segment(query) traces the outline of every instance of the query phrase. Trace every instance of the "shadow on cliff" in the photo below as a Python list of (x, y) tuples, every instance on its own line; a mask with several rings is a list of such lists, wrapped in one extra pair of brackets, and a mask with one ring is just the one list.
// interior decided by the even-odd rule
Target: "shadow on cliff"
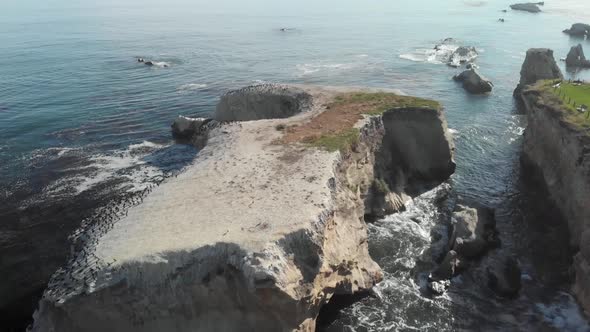
[[(112, 275), (122, 277), (109, 280), (109, 286), (94, 292), (90, 295), (79, 295), (58, 308), (50, 303), (43, 303), (41, 312), (40, 326), (54, 326), (56, 330), (66, 332), (81, 329), (88, 332), (95, 332), (107, 330), (115, 332), (153, 332), (165, 330), (234, 331), (272, 331), (291, 330), (313, 316), (307, 309), (310, 304), (280, 290), (273, 274), (258, 265), (258, 257), (251, 255), (234, 243), (219, 242), (212, 245), (207, 245), (191, 251), (178, 251), (159, 254), (154, 262), (134, 262), (122, 264)], [(289, 246), (309, 245), (306, 241), (300, 242), (305, 236), (300, 232), (292, 238), (285, 239)], [(293, 252), (295, 262), (306, 265), (309, 254), (303, 247), (301, 252)], [(306, 266), (300, 268), (306, 271), (304, 275), (311, 277), (311, 270)], [(83, 299), (92, 296), (91, 305)], [(108, 323), (103, 317), (109, 317)]]

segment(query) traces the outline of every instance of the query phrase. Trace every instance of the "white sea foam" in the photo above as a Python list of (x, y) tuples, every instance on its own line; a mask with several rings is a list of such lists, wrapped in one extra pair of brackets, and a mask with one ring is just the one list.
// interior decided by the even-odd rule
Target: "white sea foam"
[(303, 76), (313, 74), (322, 71), (337, 71), (348, 70), (354, 67), (356, 65), (349, 63), (336, 63), (334, 64), (300, 64), (296, 65), (296, 69), (299, 75)]
[[(443, 64), (451, 62), (456, 66), (460, 65), (462, 60), (469, 62), (474, 60), (477, 56), (477, 53), (471, 52), (465, 56), (459, 56), (453, 53), (460, 47), (458, 42), (451, 38), (447, 38), (433, 48), (418, 48), (411, 52), (400, 54), (399, 57), (403, 59), (418, 62), (423, 62), (437, 64)], [(480, 52), (482, 50), (478, 49), (476, 51)]]
[(131, 145), (125, 150), (117, 151), (108, 155), (101, 154), (92, 156), (88, 159), (90, 163), (83, 166), (64, 170), (67, 171), (74, 171), (76, 174), (70, 177), (63, 178), (56, 181), (45, 188), (44, 194), (51, 196), (77, 194), (84, 192), (106, 181), (117, 179), (126, 178), (127, 181), (121, 185), (129, 186), (128, 191), (135, 191), (144, 189), (147, 186), (150, 179), (161, 177), (164, 175), (162, 170), (147, 163), (143, 158), (148, 154), (167, 146), (147, 141), (143, 142)]
[(448, 129), (450, 133), (454, 136), (456, 136), (459, 132), (459, 131), (455, 129), (450, 128)]
[(157, 148), (161, 148), (165, 146), (165, 145), (160, 144), (151, 142), (149, 141), (142, 141), (144, 142), (129, 145), (128, 149), (131, 151), (133, 150), (145, 148), (152, 148), (156, 149)]
[(171, 65), (167, 62), (163, 61), (157, 62), (159, 61), (152, 61), (153, 65), (158, 67), (165, 68), (163, 67), (168, 67)]
[(208, 87), (208, 84), (190, 83), (189, 84), (185, 84), (180, 86), (177, 90), (182, 92), (185, 91), (191, 91), (200, 90)]
[(544, 303), (537, 303), (535, 306), (535, 310), (542, 314), (543, 319), (557, 329), (562, 331), (583, 332), (588, 332), (589, 328), (588, 324), (580, 310), (574, 298), (569, 294), (561, 292), (551, 303), (546, 304)]

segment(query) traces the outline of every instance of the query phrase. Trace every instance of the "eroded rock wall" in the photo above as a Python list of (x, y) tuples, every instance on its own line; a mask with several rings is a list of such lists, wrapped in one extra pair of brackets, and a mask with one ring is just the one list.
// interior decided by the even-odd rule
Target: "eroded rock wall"
[(524, 135), (524, 143), (522, 159), (524, 164), (535, 168), (540, 172), (551, 196), (567, 220), (570, 232), (571, 245), (578, 251), (574, 258), (575, 281), (574, 292), (586, 311), (590, 314), (590, 137), (590, 133), (586, 130), (582, 130), (563, 119), (563, 111), (544, 101), (542, 93), (533, 88), (523, 91), (522, 98), (527, 111), (528, 125)]

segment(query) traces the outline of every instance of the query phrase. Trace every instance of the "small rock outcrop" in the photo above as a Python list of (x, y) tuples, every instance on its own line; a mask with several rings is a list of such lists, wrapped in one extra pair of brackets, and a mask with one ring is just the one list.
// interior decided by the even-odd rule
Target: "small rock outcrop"
[(578, 46), (573, 46), (570, 50), (566, 58), (566, 66), (571, 67), (590, 68), (590, 60), (587, 60), (584, 54), (583, 48), (581, 44), (576, 45)]
[(218, 104), (213, 118), (218, 121), (245, 121), (265, 119), (286, 118), (308, 110), (311, 106), (311, 95), (298, 87), (276, 84), (262, 84), (231, 91), (222, 96)]
[(459, 74), (454, 76), (453, 78), (455, 81), (462, 82), (464, 89), (473, 94), (481, 94), (491, 92), (493, 87), (493, 83), (481, 75), (474, 67), (470, 67), (470, 69), (466, 70)]
[(518, 97), (525, 86), (532, 84), (539, 80), (548, 79), (563, 79), (563, 76), (553, 56), (553, 50), (542, 48), (532, 48), (527, 51), (525, 60), (520, 71), (520, 81), (514, 92), (514, 96)]
[(210, 130), (220, 125), (220, 123), (214, 120), (207, 118), (191, 118), (180, 116), (172, 123), (172, 134), (175, 139), (182, 141), (187, 141), (199, 148), (203, 148), (206, 144)]
[(494, 210), (484, 207), (474, 208), (461, 205), (457, 205), (451, 217), (451, 230), (447, 247), (448, 251), (440, 263), (430, 274), (428, 280), (428, 288), (435, 294), (440, 295), (450, 285), (447, 281), (459, 273), (465, 268), (466, 264), (469, 260), (478, 258), (485, 254), (487, 250), (498, 246), (499, 242), (495, 225), (495, 221)]
[(472, 61), (479, 55), (475, 47), (459, 46), (451, 55), (449, 59), (448, 64), (454, 67), (458, 67), (462, 64)]
[(537, 3), (521, 3), (510, 5), (510, 8), (514, 10), (530, 12), (531, 13), (536, 13), (541, 12), (541, 10), (538, 5), (544, 5), (544, 2), (539, 2)]
[(590, 24), (576, 23), (571, 26), (571, 28), (563, 30), (563, 32), (572, 36), (579, 37), (590, 37)]

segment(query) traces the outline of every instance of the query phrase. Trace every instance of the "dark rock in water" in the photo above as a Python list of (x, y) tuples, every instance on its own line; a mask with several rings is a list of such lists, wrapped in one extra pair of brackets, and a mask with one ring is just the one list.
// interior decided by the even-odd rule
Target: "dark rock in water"
[(516, 297), (521, 287), (521, 269), (518, 262), (515, 258), (502, 256), (492, 260), (486, 270), (488, 287), (495, 291), (498, 295), (506, 297)]
[(447, 254), (443, 260), (436, 269), (431, 272), (429, 279), (435, 281), (447, 280), (452, 278), (458, 271), (460, 261), (456, 252), (452, 250), (447, 253)]
[(544, 2), (540, 2), (536, 3), (522, 3), (510, 5), (510, 8), (514, 10), (524, 11), (528, 12), (535, 13), (541, 12), (541, 9), (537, 6), (542, 5), (544, 5)]
[(465, 71), (460, 74), (454, 76), (453, 79), (456, 81), (462, 82), (464, 89), (471, 93), (475, 94), (479, 94), (491, 92), (493, 87), (493, 83), (481, 75), (471, 65), (470, 69)]
[(563, 30), (563, 32), (572, 36), (583, 37), (587, 36), (590, 37), (590, 24), (576, 23), (571, 26), (571, 28)]
[(570, 67), (577, 67), (590, 68), (590, 60), (587, 60), (585, 57), (582, 45), (578, 44), (577, 46), (573, 46), (570, 50), (567, 56), (565, 61), (567, 66)]
[(553, 56), (553, 50), (544, 48), (532, 48), (527, 51), (526, 57), (520, 72), (520, 81), (514, 92), (514, 97), (519, 96), (523, 88), (527, 85), (533, 84), (539, 80), (550, 79), (563, 79), (563, 76)]
[(451, 245), (453, 250), (457, 252), (460, 256), (468, 258), (473, 258), (481, 256), (487, 250), (496, 245), (496, 235), (494, 211), (487, 208), (480, 208), (476, 209), (459, 205), (457, 210), (452, 214), (452, 226)]

